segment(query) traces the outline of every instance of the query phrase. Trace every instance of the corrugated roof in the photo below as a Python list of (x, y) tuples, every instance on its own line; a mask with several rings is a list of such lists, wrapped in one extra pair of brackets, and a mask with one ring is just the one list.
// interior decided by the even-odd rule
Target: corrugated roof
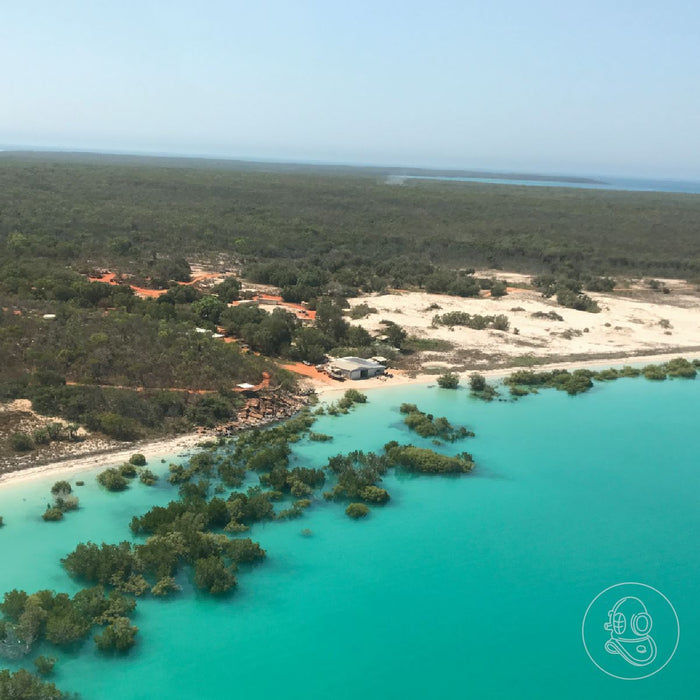
[(347, 371), (351, 371), (357, 369), (374, 369), (383, 368), (383, 366), (376, 362), (362, 358), (354, 357), (345, 357), (334, 360), (330, 363), (331, 365)]

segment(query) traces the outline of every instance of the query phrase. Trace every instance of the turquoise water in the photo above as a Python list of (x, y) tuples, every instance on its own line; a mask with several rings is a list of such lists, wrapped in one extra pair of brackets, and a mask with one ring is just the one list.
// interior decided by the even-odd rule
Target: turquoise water
[(667, 192), (693, 194), (700, 194), (700, 181), (683, 180), (651, 179), (593, 176), (598, 181), (592, 182), (586, 182), (568, 181), (564, 179), (555, 180), (537, 179), (524, 179), (501, 177), (459, 177), (412, 175), (396, 175), (392, 177), (398, 180), (408, 180), (412, 179), (448, 181), (489, 184), (527, 186), (540, 187), (562, 187), (580, 189), (635, 191), (640, 192)]
[[(251, 534), (268, 552), (266, 563), (239, 576), (239, 587), (231, 599), (217, 600), (195, 593), (184, 578), (184, 594), (169, 601), (141, 600), (134, 620), (141, 630), (138, 644), (125, 659), (101, 658), (88, 643), (79, 654), (61, 656), (54, 679), (61, 688), (80, 692), (84, 699), (225, 698), (485, 698), (560, 699), (695, 698), (698, 694), (700, 549), (697, 545), (700, 528), (700, 434), (697, 429), (700, 381), (649, 382), (621, 379), (574, 398), (551, 390), (515, 403), (484, 404), (469, 399), (466, 391), (398, 387), (370, 393), (370, 402), (341, 418), (323, 417), (313, 429), (335, 435), (333, 443), (299, 443), (294, 455), (300, 464), (319, 467), (329, 455), (353, 449), (378, 449), (389, 439), (420, 442), (403, 428), (397, 406), (404, 400), (475, 430), (476, 438), (444, 448), (449, 451), (471, 450), (478, 469), (465, 477), (393, 476), (384, 480), (393, 500), (364, 521), (350, 522), (339, 505), (317, 503), (301, 520), (253, 526)], [(125, 494), (105, 494), (88, 474), (81, 493), (81, 510), (54, 525), (39, 520), (51, 481), (1, 489), (0, 510), (7, 524), (1, 531), (0, 592), (13, 587), (76, 590), (57, 560), (83, 539), (114, 541), (129, 538), (129, 516), (173, 497), (164, 483), (153, 490), (136, 484)], [(631, 683), (606, 676), (589, 661), (581, 641), (581, 622), (588, 604), (604, 588), (622, 581), (640, 581), (660, 589), (676, 607), (681, 627), (680, 647), (667, 667), (651, 678)], [(301, 536), (301, 528), (311, 528), (313, 536)]]

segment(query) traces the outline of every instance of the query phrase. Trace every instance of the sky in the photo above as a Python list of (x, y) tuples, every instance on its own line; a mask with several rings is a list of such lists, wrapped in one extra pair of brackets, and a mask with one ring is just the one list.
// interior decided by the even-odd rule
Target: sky
[(22, 147), (221, 156), (234, 158), (485, 169), (524, 172), (621, 175), (700, 179), (700, 3), (695, 0), (434, 0), (430, 2), (303, 0), (119, 0), (0, 0), (0, 148)]

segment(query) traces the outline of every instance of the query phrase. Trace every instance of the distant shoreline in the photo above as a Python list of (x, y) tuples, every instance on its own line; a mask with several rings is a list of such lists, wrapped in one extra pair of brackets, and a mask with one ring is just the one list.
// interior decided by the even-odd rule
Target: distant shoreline
[[(558, 369), (569, 370), (595, 368), (612, 368), (627, 365), (657, 364), (666, 362), (685, 355), (682, 351), (672, 353), (631, 355), (619, 358), (604, 358), (546, 363), (529, 366), (514, 366), (491, 369), (481, 369), (477, 368), (452, 372), (460, 377), (461, 386), (467, 385), (471, 374), (478, 373), (489, 379), (500, 379), (520, 370), (547, 371)], [(411, 376), (390, 370), (394, 377), (386, 381), (371, 379), (340, 382), (336, 385), (311, 380), (317, 394), (322, 401), (330, 401), (341, 396), (350, 387), (363, 392), (398, 387), (405, 387), (437, 384), (438, 374), (421, 373)], [(685, 352), (690, 360), (700, 356), (700, 350)]]
[(567, 187), (608, 191), (657, 192), (700, 194), (700, 180), (658, 176), (649, 177), (596, 174), (577, 175), (556, 173), (520, 172), (511, 169), (491, 170), (481, 168), (425, 167), (281, 160), (232, 157), (207, 154), (189, 154), (113, 151), (34, 148), (30, 146), (5, 146), (0, 149), (0, 160), (58, 160), (70, 163), (141, 165), (169, 168), (181, 168), (227, 170), (245, 172), (272, 172), (290, 174), (336, 175), (340, 176), (429, 180), (534, 186)]
[[(83, 472), (128, 461), (129, 457), (136, 452), (144, 454), (147, 460), (171, 458), (179, 453), (192, 451), (209, 436), (198, 433), (191, 433), (175, 437), (117, 447), (112, 450), (103, 450), (7, 473), (0, 476), (0, 489), (42, 479), (77, 476)], [(570, 370), (597, 367), (620, 367), (627, 364), (653, 364), (666, 362), (684, 354), (680, 352), (651, 355), (631, 355), (620, 358), (610, 358), (548, 363), (529, 367), (516, 366), (487, 370), (477, 368), (454, 373), (459, 375), (462, 386), (467, 386), (470, 374), (477, 372), (489, 379), (500, 379), (518, 370), (548, 371), (555, 369), (565, 369)], [(425, 386), (436, 383), (438, 375), (423, 373), (413, 376), (403, 373), (394, 372), (394, 378), (383, 381), (377, 378), (342, 382), (331, 384), (317, 380), (309, 379), (321, 401), (329, 402), (341, 397), (347, 389), (353, 388), (363, 392), (401, 387), (405, 388)], [(691, 358), (700, 357), (700, 351), (687, 353)]]

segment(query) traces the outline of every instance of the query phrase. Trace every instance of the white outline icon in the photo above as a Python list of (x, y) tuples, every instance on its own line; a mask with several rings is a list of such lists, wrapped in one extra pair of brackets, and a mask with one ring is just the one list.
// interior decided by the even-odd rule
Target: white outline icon
[[(591, 601), (584, 615), (581, 630), (584, 649), (594, 665), (609, 676), (623, 680), (640, 680), (655, 675), (667, 665), (677, 650), (680, 636), (680, 627), (677, 612), (667, 597), (657, 589), (646, 584), (635, 582), (625, 582), (612, 585), (602, 591)], [(586, 639), (586, 622), (592, 608), (601, 597), (616, 588), (621, 588), (619, 596), (612, 606), (608, 602), (607, 621), (603, 612), (599, 610), (594, 615), (603, 615), (598, 624), (593, 618), (589, 621), (589, 632), (594, 633), (595, 628), (602, 629), (608, 632), (609, 636), (604, 642), (592, 644), (593, 651), (607, 651), (608, 658), (617, 657), (625, 661), (631, 669), (648, 667), (664, 658), (664, 662), (645, 675), (637, 676), (618, 675), (604, 668), (606, 655), (592, 654)], [(649, 609), (650, 597), (652, 602), (656, 599), (656, 611), (665, 603), (670, 610), (675, 621), (676, 636), (673, 648), (670, 652), (662, 651), (663, 656), (659, 659), (659, 650), (655, 641), (651, 634), (653, 622)], [(637, 587), (633, 591), (627, 590), (632, 587)], [(633, 592), (638, 595), (626, 595)], [(650, 591), (657, 595), (650, 595)]]
[(636, 596), (626, 596), (617, 601), (608, 613), (608, 621), (604, 625), (604, 629), (610, 631), (610, 637), (605, 644), (605, 649), (608, 653), (620, 655), (630, 665), (641, 667), (649, 665), (657, 658), (657, 647), (650, 633), (653, 622), (644, 602)]

